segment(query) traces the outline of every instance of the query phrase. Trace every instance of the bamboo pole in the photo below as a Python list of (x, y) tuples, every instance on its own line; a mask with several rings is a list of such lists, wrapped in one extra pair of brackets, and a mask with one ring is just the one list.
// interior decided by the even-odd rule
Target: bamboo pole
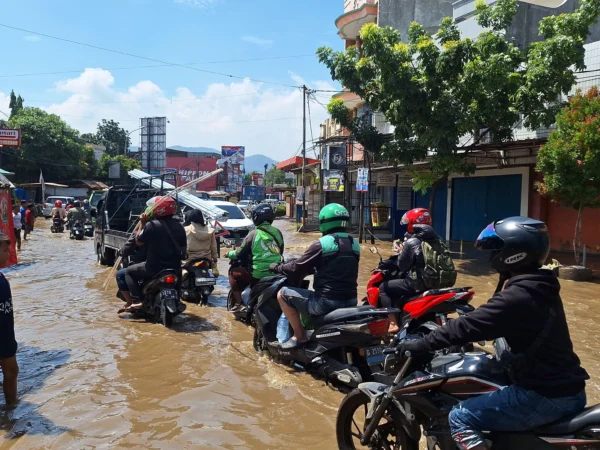
[[(171, 198), (175, 196), (180, 192), (194, 185), (212, 177), (223, 171), (223, 169), (218, 169), (210, 173), (197, 178), (173, 190), (166, 194), (157, 202), (152, 205), (150, 212), (154, 211), (158, 207), (167, 199), (165, 198)], [(105, 291), (107, 290), (111, 279), (113, 278), (118, 268), (122, 261), (122, 257), (120, 255), (115, 262), (115, 263), (109, 272), (109, 274), (103, 285)], [(138, 221), (134, 230), (133, 233), (140, 231), (141, 227), (141, 221)]]

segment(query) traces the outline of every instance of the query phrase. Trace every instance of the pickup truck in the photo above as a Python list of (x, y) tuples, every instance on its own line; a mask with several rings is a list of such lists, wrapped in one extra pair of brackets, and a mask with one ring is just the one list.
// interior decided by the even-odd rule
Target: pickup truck
[(146, 203), (150, 198), (161, 194), (157, 189), (138, 185), (136, 186), (112, 186), (98, 203), (96, 209), (92, 211), (92, 215), (96, 217), (94, 241), (98, 262), (103, 265), (113, 265), (118, 251), (122, 248), (133, 230), (139, 217), (146, 208)]

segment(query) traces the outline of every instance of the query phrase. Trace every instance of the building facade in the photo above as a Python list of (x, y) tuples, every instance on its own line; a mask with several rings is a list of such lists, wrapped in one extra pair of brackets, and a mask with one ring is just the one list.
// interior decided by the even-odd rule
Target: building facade
[[(217, 162), (220, 157), (220, 153), (189, 152), (172, 149), (167, 149), (166, 154), (166, 164), (165, 173), (172, 174), (168, 181), (180, 186), (208, 173), (215, 171), (217, 168)], [(201, 182), (196, 185), (196, 190), (203, 191), (213, 191), (217, 189), (217, 177), (212, 177)]]

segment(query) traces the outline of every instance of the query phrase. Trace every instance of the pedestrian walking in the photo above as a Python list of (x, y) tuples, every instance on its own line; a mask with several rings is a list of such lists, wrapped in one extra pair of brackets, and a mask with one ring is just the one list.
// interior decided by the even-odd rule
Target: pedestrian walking
[(27, 206), (27, 208), (31, 210), (33, 218), (33, 219), (30, 225), (31, 225), (31, 229), (29, 231), (30, 234), (33, 231), (34, 227), (36, 214), (36, 210), (34, 202), (31, 200), (29, 200)]
[(34, 208), (33, 203), (26, 208), (25, 217), (24, 230), (23, 239), (26, 240), (27, 235), (29, 235), (33, 229), (33, 226), (35, 218), (33, 208)]
[[(17, 345), (14, 328), (14, 319), (12, 298), (10, 285), (8, 281), (2, 273), (0, 273), (0, 366), (3, 376), (3, 390), (5, 401), (7, 406), (14, 406), (17, 401), (17, 379), (19, 370), (16, 357)], [(11, 244), (10, 238), (5, 234), (0, 231), (0, 267), (3, 267), (7, 262), (9, 258), (9, 248)]]
[(13, 208), (13, 212), (14, 232), (17, 250), (21, 251), (21, 239), (22, 221), (21, 217), (20, 208), (17, 204)]

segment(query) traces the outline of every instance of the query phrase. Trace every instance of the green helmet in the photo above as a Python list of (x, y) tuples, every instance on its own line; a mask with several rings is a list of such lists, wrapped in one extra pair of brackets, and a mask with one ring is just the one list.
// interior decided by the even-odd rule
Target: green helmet
[(347, 209), (343, 206), (336, 203), (331, 203), (322, 208), (319, 214), (319, 222), (320, 226), (319, 229), (324, 235), (335, 229), (344, 229), (349, 227), (350, 223), (350, 216)]

